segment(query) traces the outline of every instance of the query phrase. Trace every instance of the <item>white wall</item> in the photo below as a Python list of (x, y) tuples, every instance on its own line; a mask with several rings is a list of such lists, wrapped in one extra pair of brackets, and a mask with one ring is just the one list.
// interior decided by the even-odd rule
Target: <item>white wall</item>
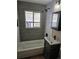
[(48, 10), (46, 18), (46, 28), (45, 33), (48, 33), (48, 37), (49, 39), (51, 35), (52, 37), (52, 32), (51, 25), (52, 13), (54, 10), (54, 0), (48, 4), (47, 7), (48, 8), (50, 8), (50, 10)]
[(20, 36), (19, 31), (19, 27), (17, 27), (17, 42), (20, 42)]
[(61, 10), (59, 9), (61, 8), (57, 9), (54, 9), (55, 3), (56, 5), (57, 0), (54, 0), (48, 4), (47, 7), (48, 8), (50, 8), (50, 10), (48, 10), (46, 18), (46, 24), (45, 33), (48, 33), (48, 38), (50, 39), (51, 36), (52, 38), (55, 34), (57, 37), (57, 39), (60, 39), (61, 35), (61, 32), (60, 31), (56, 31), (52, 29), (51, 30), (51, 26), (52, 14), (53, 12)]

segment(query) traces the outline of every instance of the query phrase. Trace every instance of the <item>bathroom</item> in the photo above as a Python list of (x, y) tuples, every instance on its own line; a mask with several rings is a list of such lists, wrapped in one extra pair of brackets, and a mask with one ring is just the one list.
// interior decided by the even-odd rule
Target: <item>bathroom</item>
[(0, 0), (0, 59), (79, 59), (79, 0)]
[[(17, 17), (18, 15), (17, 20), (17, 59), (53, 59), (51, 58), (57, 59), (61, 59), (61, 47), (60, 49), (61, 45), (61, 24), (60, 24), (61, 22), (59, 17), (62, 17), (60, 16), (61, 12), (61, 5), (60, 7), (61, 1), (59, 0), (40, 0), (42, 1), (38, 0), (17, 0)], [(58, 16), (57, 20), (58, 19), (56, 24), (59, 26), (56, 27), (58, 28), (52, 26), (55, 25), (55, 24), (53, 24), (54, 15), (58, 15)], [(53, 47), (54, 45), (55, 49), (53, 48), (48, 49), (50, 50), (53, 49), (53, 51), (49, 51), (54, 53), (52, 54), (47, 52), (48, 50), (45, 50), (49, 47), (46, 48), (47, 42), (49, 45), (49, 46)], [(54, 57), (49, 57), (49, 55), (56, 56)], [(31, 19), (29, 20), (26, 19)], [(29, 15), (30, 13), (30, 17)], [(55, 51), (57, 52), (54, 52)]]

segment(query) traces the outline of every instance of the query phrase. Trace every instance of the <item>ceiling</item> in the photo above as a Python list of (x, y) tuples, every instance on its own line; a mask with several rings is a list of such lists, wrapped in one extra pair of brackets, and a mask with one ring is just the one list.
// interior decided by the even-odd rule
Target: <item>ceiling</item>
[(30, 2), (34, 3), (41, 4), (45, 5), (52, 1), (53, 0), (17, 0), (20, 1)]

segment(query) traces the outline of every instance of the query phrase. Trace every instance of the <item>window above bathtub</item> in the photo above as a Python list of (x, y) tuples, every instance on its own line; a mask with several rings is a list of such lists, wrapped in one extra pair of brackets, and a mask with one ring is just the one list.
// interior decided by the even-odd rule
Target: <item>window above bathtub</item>
[(26, 28), (40, 28), (40, 18), (41, 14), (38, 12), (29, 11), (25, 11), (25, 24)]

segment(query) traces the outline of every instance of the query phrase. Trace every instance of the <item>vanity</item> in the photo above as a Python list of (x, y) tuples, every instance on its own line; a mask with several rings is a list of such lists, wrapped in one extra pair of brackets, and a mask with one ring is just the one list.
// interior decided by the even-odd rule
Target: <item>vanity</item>
[(59, 54), (60, 49), (60, 45), (61, 45), (59, 41), (54, 40), (52, 37), (50, 41), (47, 37), (44, 37), (44, 55), (45, 59), (57, 59), (57, 58)]

